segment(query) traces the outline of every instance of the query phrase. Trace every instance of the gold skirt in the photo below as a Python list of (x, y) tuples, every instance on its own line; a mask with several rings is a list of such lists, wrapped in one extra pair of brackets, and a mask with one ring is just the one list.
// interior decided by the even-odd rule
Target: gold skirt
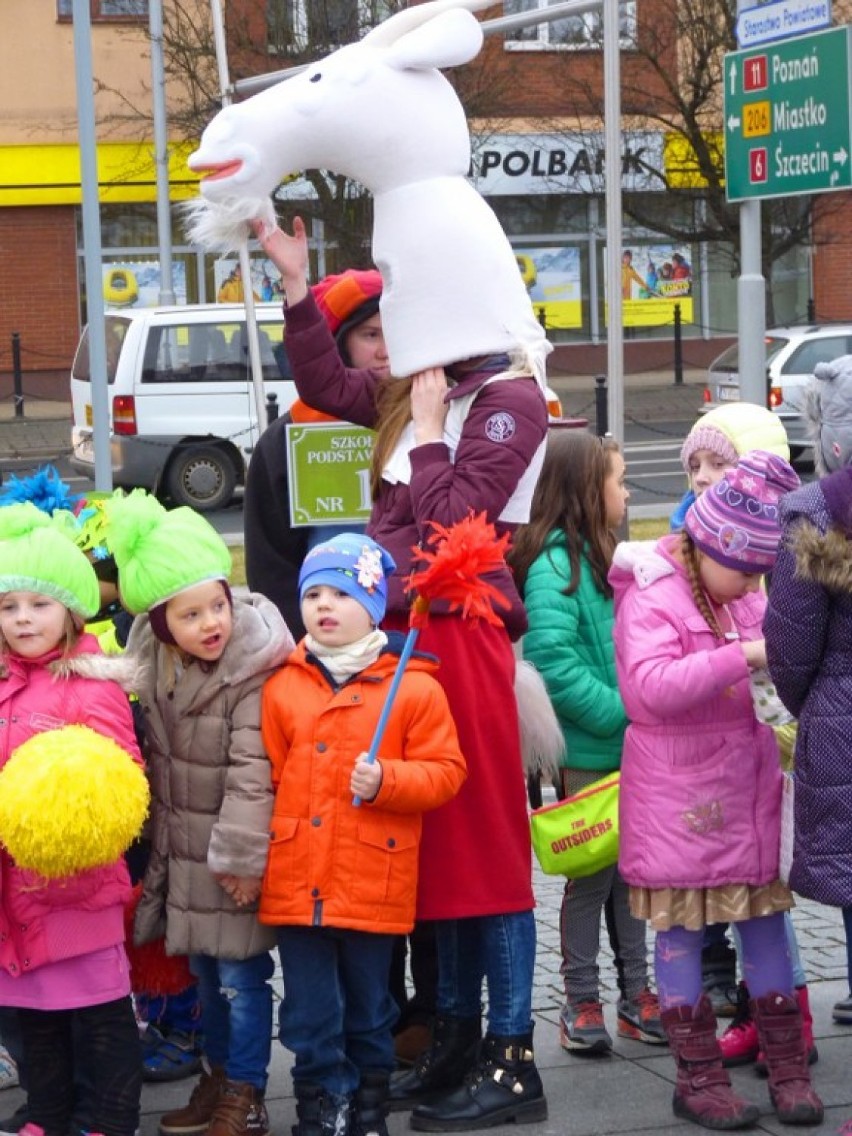
[(674, 926), (682, 926), (689, 930), (700, 930), (708, 924), (737, 922), (790, 910), (794, 905), (793, 893), (779, 879), (769, 885), (755, 886), (744, 884), (732, 884), (706, 889), (687, 889), (673, 888), (651, 889), (631, 886), (629, 890), (629, 906), (633, 916), (647, 921), (655, 931), (667, 930)]

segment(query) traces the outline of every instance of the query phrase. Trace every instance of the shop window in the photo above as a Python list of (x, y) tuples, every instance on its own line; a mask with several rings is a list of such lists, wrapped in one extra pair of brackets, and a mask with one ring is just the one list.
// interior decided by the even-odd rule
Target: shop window
[[(90, 16), (93, 21), (137, 21), (148, 18), (149, 10), (148, 0), (89, 0)], [(73, 0), (57, 0), (57, 15), (60, 20), (71, 20), (73, 16)]]
[[(599, 10), (565, 17), (520, 28), (506, 33), (505, 47), (509, 50), (547, 49), (560, 50), (601, 49), (603, 45), (603, 13)], [(636, 0), (620, 0), (619, 8), (620, 46), (623, 50), (635, 47), (636, 23)], [(506, 15), (547, 9), (549, 0), (504, 0), (504, 11)]]
[(395, 0), (268, 0), (267, 9), (268, 49), (271, 54), (295, 55), (304, 52), (330, 51), (357, 41), (369, 30), (404, 5)]

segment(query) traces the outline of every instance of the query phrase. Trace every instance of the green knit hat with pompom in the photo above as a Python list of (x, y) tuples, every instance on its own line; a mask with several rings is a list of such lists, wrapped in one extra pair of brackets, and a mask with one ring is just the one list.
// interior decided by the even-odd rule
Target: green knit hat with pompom
[(231, 555), (220, 535), (201, 515), (186, 506), (167, 511), (153, 496), (143, 491), (135, 491), (125, 497), (105, 501), (107, 545), (118, 567), (120, 593), (124, 606), (133, 614), (146, 612), (188, 588), (210, 580), (227, 580), (231, 570)]
[(97, 577), (87, 557), (75, 544), (62, 520), (52, 518), (31, 503), (27, 502), (0, 508), (0, 593), (23, 591), (46, 595), (56, 600), (84, 620), (93, 617), (101, 607)]

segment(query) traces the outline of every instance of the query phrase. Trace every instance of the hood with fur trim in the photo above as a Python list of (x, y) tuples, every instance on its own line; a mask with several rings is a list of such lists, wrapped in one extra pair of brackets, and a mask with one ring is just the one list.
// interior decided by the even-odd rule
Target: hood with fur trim
[(838, 523), (838, 514), (847, 515), (852, 507), (852, 501), (848, 500), (852, 482), (845, 473), (836, 473), (820, 481), (807, 484), (782, 499), (780, 513), (786, 547), (794, 556), (796, 578), (809, 581), (839, 593), (852, 593), (852, 553), (849, 542), (852, 532), (845, 524)]
[(848, 536), (834, 526), (823, 533), (812, 523), (802, 518), (795, 523), (790, 532), (789, 546), (795, 557), (795, 571), (798, 578), (809, 580), (833, 591), (852, 594), (852, 559)]
[(95, 653), (81, 653), (81, 654), (60, 658), (49, 664), (47, 669), (56, 677), (63, 679), (75, 676), (86, 678), (114, 681), (128, 694), (133, 693), (140, 681), (142, 669), (135, 659), (127, 655), (112, 656)]

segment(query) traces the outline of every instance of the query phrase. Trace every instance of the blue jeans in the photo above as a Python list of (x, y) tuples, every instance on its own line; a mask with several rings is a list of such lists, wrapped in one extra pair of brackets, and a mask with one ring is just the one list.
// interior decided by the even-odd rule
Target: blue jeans
[(224, 1067), (229, 1080), (250, 1084), (263, 1092), (266, 1087), (268, 1066), (271, 1054), (272, 1016), (272, 989), (268, 982), (275, 970), (271, 953), (265, 953), (243, 960), (217, 959), (202, 955), (189, 956), (190, 971), (198, 978), (198, 991), (204, 1026), (204, 1053), (211, 1065)]
[(321, 1085), (328, 1093), (338, 1096), (351, 1095), (360, 1084), (362, 1069), (394, 1071), (395, 1063), (392, 1028), (398, 1017), (398, 1008), (389, 991), (389, 976), (395, 936), (329, 927), (278, 926), (277, 935), (285, 994), (279, 1009), (280, 1041), (296, 1055), (292, 1073), (295, 1086), (308, 1082)]
[(532, 1026), (532, 989), (536, 947), (536, 928), (533, 910), (521, 912), (438, 921), (436, 927), (439, 971), (437, 1005), (439, 1013), (456, 1017), (471, 1018), (480, 1015), (482, 1004), (482, 980), (486, 979), (488, 998), (488, 1033), (500, 1037), (513, 1037), (527, 1034)]

